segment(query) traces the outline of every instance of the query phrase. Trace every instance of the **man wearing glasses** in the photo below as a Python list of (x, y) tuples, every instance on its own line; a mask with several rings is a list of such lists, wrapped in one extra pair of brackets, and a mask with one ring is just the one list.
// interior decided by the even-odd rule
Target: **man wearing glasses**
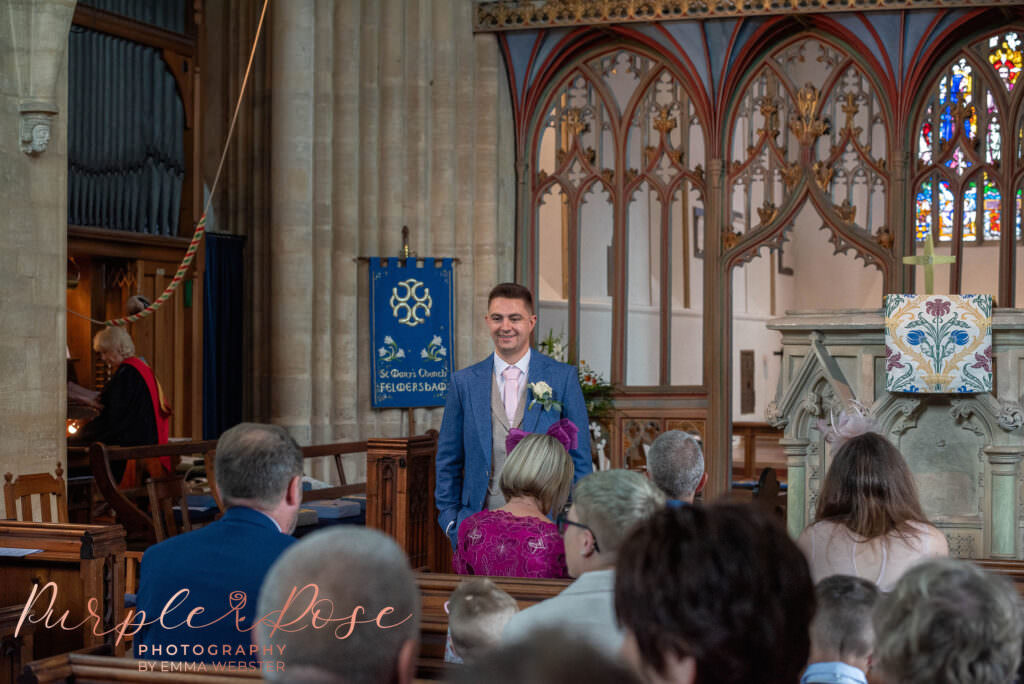
[(606, 653), (616, 654), (622, 643), (623, 637), (616, 624), (613, 599), (614, 569), (618, 550), (633, 526), (649, 517), (665, 505), (665, 495), (645, 477), (637, 473), (624, 470), (612, 470), (593, 473), (580, 480), (574, 491), (574, 503), (557, 517), (558, 528), (563, 537), (569, 574), (575, 581), (556, 597), (539, 603), (513, 616), (506, 626), (503, 636), (505, 642), (518, 641), (541, 627), (560, 627), (574, 637), (586, 639)]

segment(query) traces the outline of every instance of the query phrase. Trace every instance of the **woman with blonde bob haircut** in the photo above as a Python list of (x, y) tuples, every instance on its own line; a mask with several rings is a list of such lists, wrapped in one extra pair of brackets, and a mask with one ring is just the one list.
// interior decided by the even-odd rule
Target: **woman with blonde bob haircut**
[(875, 583), (883, 591), (890, 591), (905, 570), (924, 558), (948, 556), (948, 544), (944, 535), (927, 520), (921, 506), (914, 478), (898, 449), (881, 434), (867, 432), (847, 440), (836, 452), (818, 497), (815, 522), (802, 531), (798, 543), (808, 560), (814, 582), (838, 574), (857, 576)]
[(548, 434), (528, 434), (517, 430), (511, 431), (507, 443), (509, 455), (503, 467), (499, 481), (506, 504), (495, 510), (478, 512), (465, 520), (459, 528), (453, 564), (455, 571), (460, 574), (524, 577), (566, 577), (566, 566), (564, 546), (556, 526), (548, 517), (549, 513), (560, 510), (567, 501), (573, 479), (574, 467), (569, 452), (576, 428), (571, 422), (564, 420), (556, 424)]

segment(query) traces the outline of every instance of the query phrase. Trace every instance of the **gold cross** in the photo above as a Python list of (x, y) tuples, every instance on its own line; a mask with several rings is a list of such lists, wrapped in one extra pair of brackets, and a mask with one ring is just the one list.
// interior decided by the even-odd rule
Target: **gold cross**
[(957, 260), (955, 256), (934, 255), (934, 249), (932, 235), (928, 234), (925, 238), (924, 243), (924, 251), (923, 255), (903, 257), (903, 263), (916, 266), (919, 265), (924, 267), (924, 284), (925, 294), (933, 294), (934, 278), (933, 267), (937, 264), (953, 263)]

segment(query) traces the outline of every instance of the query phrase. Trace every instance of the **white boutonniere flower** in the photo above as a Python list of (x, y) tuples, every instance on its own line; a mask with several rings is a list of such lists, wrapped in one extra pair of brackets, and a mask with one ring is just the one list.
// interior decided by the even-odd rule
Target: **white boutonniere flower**
[(532, 393), (533, 398), (527, 409), (532, 409), (534, 405), (539, 403), (543, 408), (544, 411), (549, 411), (553, 409), (561, 411), (562, 407), (561, 403), (553, 398), (553, 389), (545, 381), (539, 381), (535, 383), (529, 383), (527, 387)]

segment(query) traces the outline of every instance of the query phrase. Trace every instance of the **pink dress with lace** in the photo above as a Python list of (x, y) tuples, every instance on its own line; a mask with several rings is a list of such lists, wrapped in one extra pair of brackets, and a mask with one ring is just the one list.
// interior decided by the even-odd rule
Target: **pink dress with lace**
[(476, 513), (465, 520), (459, 528), (457, 545), (453, 559), (453, 569), (458, 574), (540, 578), (567, 578), (564, 545), (555, 525), (549, 521), (532, 517), (518, 516), (505, 511), (495, 510)]

